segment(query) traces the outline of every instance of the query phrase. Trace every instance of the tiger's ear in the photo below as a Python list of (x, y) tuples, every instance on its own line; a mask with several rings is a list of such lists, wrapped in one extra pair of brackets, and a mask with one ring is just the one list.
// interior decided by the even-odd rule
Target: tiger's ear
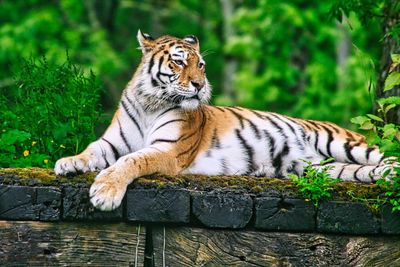
[(148, 34), (144, 33), (143, 34), (139, 28), (137, 35), (137, 38), (141, 49), (143, 54), (145, 54), (149, 52), (154, 48), (155, 44), (154, 39)]
[(189, 35), (185, 37), (184, 38), (183, 40), (195, 47), (198, 51), (199, 49), (199, 41), (197, 37), (193, 35)]

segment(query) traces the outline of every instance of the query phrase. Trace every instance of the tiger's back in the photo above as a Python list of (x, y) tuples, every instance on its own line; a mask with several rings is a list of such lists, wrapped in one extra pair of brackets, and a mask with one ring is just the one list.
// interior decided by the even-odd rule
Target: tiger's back
[(319, 161), (332, 157), (336, 161), (331, 163), (331, 176), (349, 180), (367, 182), (374, 182), (389, 166), (382, 163), (384, 158), (377, 148), (368, 148), (363, 136), (330, 123), (292, 118), (274, 113), (257, 111), (238, 107), (221, 107), (207, 105), (212, 91), (205, 74), (205, 63), (200, 54), (197, 37), (191, 36), (180, 39), (168, 35), (155, 40), (139, 31), (138, 38), (143, 54), (142, 60), (134, 76), (123, 93), (117, 110), (110, 125), (101, 138), (91, 144), (79, 155), (61, 159), (56, 163), (55, 172), (61, 175), (72, 173), (101, 170), (90, 190), (91, 201), (95, 207), (105, 210), (110, 210), (119, 206), (129, 183), (138, 177), (153, 173), (175, 174), (186, 173), (214, 175), (248, 175), (287, 178), (290, 173), (302, 174), (306, 161), (311, 162), (318, 167)]
[[(292, 118), (274, 113), (257, 111), (238, 107), (227, 107), (203, 106), (202, 111), (207, 119), (204, 126), (198, 125), (198, 134), (194, 138), (193, 143), (202, 140), (192, 163), (182, 172), (212, 175), (240, 175), (263, 176), (282, 178), (288, 178), (288, 173), (302, 174), (306, 162), (311, 162), (316, 165), (329, 158), (335, 158), (337, 162), (330, 164), (336, 167), (331, 175), (346, 180), (355, 180), (365, 182), (373, 182), (378, 176), (374, 174), (384, 157), (378, 149), (368, 147), (363, 136), (340, 127), (332, 123)], [(186, 127), (193, 129), (193, 125), (187, 124)]]

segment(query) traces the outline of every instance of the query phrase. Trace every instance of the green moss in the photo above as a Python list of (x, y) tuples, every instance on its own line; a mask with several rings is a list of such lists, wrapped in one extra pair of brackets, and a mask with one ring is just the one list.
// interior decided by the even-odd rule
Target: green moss
[(94, 180), (96, 173), (90, 172), (74, 176), (75, 177), (61, 176), (56, 176), (53, 170), (48, 169), (36, 168), (0, 168), (0, 183), (4, 184), (27, 185), (48, 185), (71, 184), (91, 184)]
[[(299, 196), (298, 189), (290, 180), (286, 180), (262, 177), (234, 176), (216, 176), (194, 175), (186, 175), (172, 176), (156, 174), (142, 177), (134, 181), (130, 187), (135, 188), (186, 188), (191, 190), (210, 191), (215, 189), (230, 190), (238, 190), (257, 195), (259, 195), (269, 190), (273, 190), (279, 192), (289, 192)], [(72, 177), (56, 176), (53, 170), (36, 168), (18, 168), (14, 169), (0, 169), (0, 184), (31, 185), (48, 185), (83, 184), (89, 185), (93, 182), (97, 173), (90, 172)], [(335, 185), (333, 195), (335, 199), (364, 202), (372, 206), (384, 198), (384, 187), (374, 184), (364, 184), (349, 182), (343, 182)]]

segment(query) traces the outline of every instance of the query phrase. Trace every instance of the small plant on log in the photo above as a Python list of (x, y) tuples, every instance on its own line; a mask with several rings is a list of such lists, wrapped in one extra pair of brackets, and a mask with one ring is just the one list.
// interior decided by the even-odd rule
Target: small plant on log
[(304, 170), (303, 176), (300, 176), (293, 174), (290, 175), (293, 182), (299, 189), (300, 192), (305, 199), (313, 202), (315, 206), (318, 206), (321, 200), (330, 199), (332, 196), (331, 192), (334, 190), (334, 186), (342, 180), (332, 178), (328, 172), (333, 167), (328, 165), (324, 166), (327, 162), (328, 163), (334, 160), (331, 158), (326, 160), (321, 161), (318, 168), (314, 166), (311, 162), (305, 161), (307, 164)]
[(93, 73), (85, 74), (75, 65), (71, 63), (67, 55), (67, 61), (61, 65), (52, 64), (44, 58), (40, 60), (29, 59), (23, 60), (15, 74), (15, 82), (10, 91), (0, 97), (0, 167), (52, 167), (58, 158), (78, 153), (88, 145), (95, 137), (95, 126), (99, 117), (99, 104), (100, 86)]

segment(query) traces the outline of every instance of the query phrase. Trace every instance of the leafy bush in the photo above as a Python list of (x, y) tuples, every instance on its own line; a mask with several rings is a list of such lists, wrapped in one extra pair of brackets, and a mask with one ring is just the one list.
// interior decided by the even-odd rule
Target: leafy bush
[(0, 99), (0, 167), (28, 167), (32, 166), (47, 167), (52, 167), (57, 159), (61, 157), (78, 153), (95, 139), (95, 125), (99, 117), (99, 99), (100, 87), (93, 73), (86, 75), (67, 58), (66, 62), (61, 65), (57, 65), (47, 62), (45, 58), (38, 60), (31, 59), (22, 61), (15, 75), (15, 82), (7, 96)]
[[(328, 199), (332, 197), (331, 192), (334, 188), (334, 184), (335, 185), (341, 181), (340, 179), (333, 179), (328, 172), (333, 166), (324, 166), (321, 168), (315, 168), (311, 162), (306, 162), (307, 164), (304, 170), (304, 175), (299, 177), (299, 176), (292, 174), (289, 176), (294, 184), (298, 187), (300, 192), (304, 198), (313, 202), (315, 206), (318, 206), (320, 201), (324, 199)], [(324, 165), (334, 159), (329, 159), (321, 162), (320, 161), (320, 165)]]
[[(387, 114), (393, 109), (400, 106), (400, 96), (393, 96), (389, 97), (383, 98), (377, 100), (378, 110), (378, 115), (368, 114), (365, 116), (359, 116), (352, 119), (350, 121), (360, 126), (359, 128), (366, 131), (367, 141), (370, 145), (378, 145), (382, 153), (387, 157), (395, 157), (394, 161), (399, 161), (400, 157), (400, 125), (392, 123), (389, 123)], [(392, 170), (388, 170), (384, 175), (383, 179), (377, 181), (377, 183), (386, 187), (386, 191), (385, 196), (388, 198), (384, 201), (391, 203), (393, 206), (393, 211), (400, 210), (400, 162), (391, 162), (394, 166)], [(400, 85), (400, 72), (396, 70), (400, 65), (400, 55), (395, 53), (392, 57), (392, 61), (391, 72), (388, 76), (385, 82), (384, 91), (388, 91)], [(391, 172), (392, 177), (388, 177), (389, 172)]]

